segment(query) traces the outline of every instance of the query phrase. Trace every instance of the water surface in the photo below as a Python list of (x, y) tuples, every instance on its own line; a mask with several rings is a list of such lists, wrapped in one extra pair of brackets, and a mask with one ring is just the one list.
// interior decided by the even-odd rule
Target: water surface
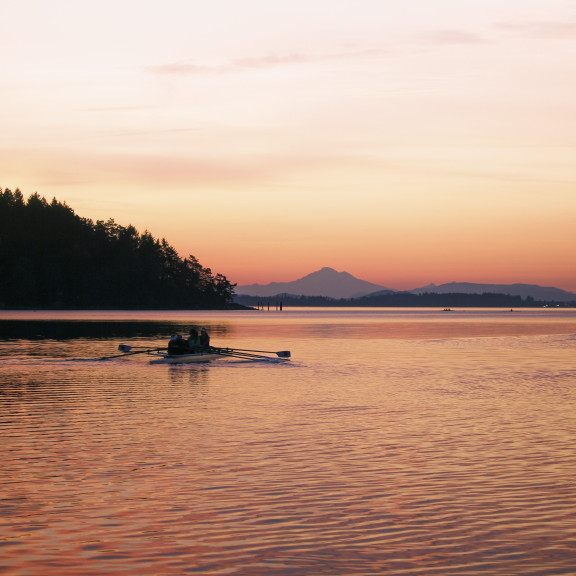
[[(564, 310), (483, 310), (457, 311), (378, 309), (288, 309), (281, 312), (4, 312), (0, 317), (0, 455), (2, 478), (0, 497), (0, 572), (13, 575), (78, 574), (329, 575), (364, 576), (372, 574), (537, 575), (576, 574), (576, 456), (574, 446), (576, 423), (576, 311)], [(151, 366), (145, 354), (100, 361), (95, 358), (116, 354), (119, 343), (161, 347), (175, 330), (184, 333), (190, 325), (208, 327), (215, 345), (293, 352), (291, 362), (250, 362), (233, 358), (207, 365)]]

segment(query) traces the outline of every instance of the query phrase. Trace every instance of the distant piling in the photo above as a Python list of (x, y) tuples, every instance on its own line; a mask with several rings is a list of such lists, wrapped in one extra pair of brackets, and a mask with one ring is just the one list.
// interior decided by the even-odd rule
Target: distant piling
[[(264, 302), (265, 301), (258, 301), (256, 306), (258, 311), (259, 310), (263, 310), (262, 311), (266, 310), (270, 311), (271, 307), (271, 303), (269, 299), (268, 301)], [(276, 311), (282, 311), (283, 309), (283, 301), (281, 300), (277, 300), (274, 304), (273, 306)]]

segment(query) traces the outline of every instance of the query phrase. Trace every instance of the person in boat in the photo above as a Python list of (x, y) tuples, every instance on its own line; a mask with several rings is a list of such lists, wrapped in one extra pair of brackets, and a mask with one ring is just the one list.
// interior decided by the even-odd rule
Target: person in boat
[(190, 352), (195, 352), (201, 345), (200, 336), (198, 332), (194, 327), (189, 330), (189, 336), (187, 340), (188, 347)]
[(200, 346), (203, 348), (208, 348), (210, 345), (210, 338), (208, 333), (205, 328), (201, 328), (200, 339)]
[(180, 334), (174, 334), (171, 338), (168, 344), (168, 354), (173, 355), (183, 354), (187, 352), (187, 347), (188, 349), (187, 343)]

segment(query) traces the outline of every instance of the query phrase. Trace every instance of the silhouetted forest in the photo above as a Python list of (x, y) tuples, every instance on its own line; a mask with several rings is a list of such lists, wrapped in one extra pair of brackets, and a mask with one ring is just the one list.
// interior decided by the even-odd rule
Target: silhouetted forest
[(0, 189), (0, 308), (104, 308), (127, 309), (180, 309), (217, 308), (231, 306), (234, 287), (222, 274), (213, 274), (209, 268), (204, 268), (195, 257), (181, 258), (165, 239), (158, 240), (147, 231), (141, 234), (132, 226), (121, 226), (112, 219), (95, 223), (91, 220), (77, 216), (69, 206), (54, 199), (49, 203), (35, 192), (25, 201), (21, 192)]

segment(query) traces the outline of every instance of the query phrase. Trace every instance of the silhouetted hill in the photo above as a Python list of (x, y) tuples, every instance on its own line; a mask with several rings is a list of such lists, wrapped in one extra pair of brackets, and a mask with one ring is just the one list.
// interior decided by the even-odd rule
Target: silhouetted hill
[(312, 296), (324, 296), (332, 298), (346, 298), (359, 297), (378, 290), (386, 290), (385, 287), (359, 279), (346, 272), (339, 272), (327, 266), (319, 270), (292, 282), (273, 282), (265, 285), (257, 284), (238, 286), (235, 291), (239, 295), (269, 297), (281, 294)]
[(88, 219), (77, 216), (69, 206), (54, 199), (49, 203), (37, 194), (32, 194), (26, 202), (19, 190), (0, 190), (0, 308), (112, 308), (116, 309), (219, 308), (232, 306), (233, 286), (221, 273), (214, 275), (210, 269), (202, 266), (195, 257), (181, 258), (165, 239), (159, 240), (146, 231), (142, 235), (132, 226), (121, 226), (113, 220), (92, 222)]
[(462, 282), (453, 282), (439, 285), (432, 284), (409, 291), (414, 294), (446, 294), (450, 293), (471, 294), (503, 294), (525, 298), (529, 297), (539, 301), (569, 302), (576, 301), (576, 294), (553, 287), (544, 287), (536, 285), (523, 284), (519, 283), (507, 285), (503, 284), (482, 284)]

